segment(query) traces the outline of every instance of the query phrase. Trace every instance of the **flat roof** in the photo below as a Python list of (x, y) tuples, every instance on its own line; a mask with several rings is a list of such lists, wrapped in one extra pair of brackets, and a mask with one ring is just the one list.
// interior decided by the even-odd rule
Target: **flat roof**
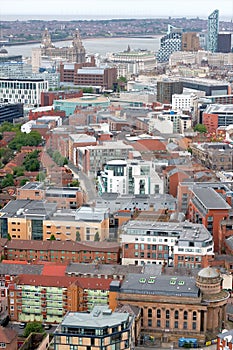
[(207, 105), (206, 111), (205, 109), (204, 113), (213, 114), (224, 114), (233, 113), (233, 104), (229, 104), (225, 105), (221, 104), (212, 104), (208, 106)]
[(129, 313), (123, 313), (113, 312), (106, 306), (95, 306), (91, 312), (92, 313), (78, 312), (69, 312), (64, 318), (61, 324), (61, 327), (94, 328), (113, 327), (127, 321), (129, 317)]

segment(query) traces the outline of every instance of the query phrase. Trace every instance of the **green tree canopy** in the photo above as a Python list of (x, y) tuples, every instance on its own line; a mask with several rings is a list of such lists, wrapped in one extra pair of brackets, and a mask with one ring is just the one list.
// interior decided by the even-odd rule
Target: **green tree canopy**
[(9, 148), (15, 150), (19, 151), (20, 150), (22, 146), (37, 146), (41, 143), (42, 139), (40, 134), (36, 131), (32, 131), (28, 134), (18, 131), (15, 137), (14, 138), (8, 145)]
[(1, 186), (2, 188), (10, 186), (14, 186), (14, 182), (13, 175), (11, 174), (7, 174), (3, 179), (1, 182)]
[(76, 231), (76, 241), (81, 241), (81, 239), (80, 232), (78, 231)]
[(56, 240), (55, 236), (54, 235), (53, 233), (50, 237), (51, 242), (52, 240)]
[(39, 322), (29, 322), (29, 324), (28, 322), (24, 331), (24, 336), (27, 337), (32, 333), (44, 333), (44, 330), (42, 324)]
[(202, 133), (206, 133), (207, 131), (207, 129), (205, 125), (201, 124), (197, 124), (194, 128), (194, 132), (195, 131)]

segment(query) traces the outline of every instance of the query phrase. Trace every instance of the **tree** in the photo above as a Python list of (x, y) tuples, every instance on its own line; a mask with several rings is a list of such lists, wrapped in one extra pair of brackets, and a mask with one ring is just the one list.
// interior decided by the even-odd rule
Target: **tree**
[(2, 188), (10, 186), (14, 186), (14, 182), (13, 175), (11, 174), (7, 174), (3, 180), (1, 182), (1, 186)]
[(80, 181), (76, 179), (75, 179), (70, 183), (70, 187), (80, 187)]
[(36, 181), (44, 181), (46, 177), (46, 174), (43, 172), (39, 172), (39, 173), (36, 178)]
[(80, 232), (78, 231), (76, 231), (76, 241), (81, 241), (81, 239)]
[(95, 234), (94, 239), (94, 241), (100, 241), (100, 238), (98, 230)]
[(25, 175), (24, 174), (24, 172), (25, 170), (23, 166), (16, 166), (18, 167), (14, 167), (13, 170), (13, 175), (17, 177)]
[(36, 321), (27, 323), (26, 327), (24, 331), (24, 337), (28, 337), (31, 333), (44, 333), (44, 330), (42, 324), (39, 322), (34, 322)]
[(10, 241), (11, 241), (11, 236), (8, 232), (7, 236), (7, 240)]
[(28, 178), (24, 178), (20, 180), (20, 186), (24, 186), (28, 181), (29, 183), (29, 179)]
[(195, 131), (202, 133), (206, 133), (207, 131), (207, 129), (205, 125), (201, 124), (197, 124), (194, 128), (194, 132)]
[(51, 242), (52, 240), (56, 240), (55, 236), (54, 235), (53, 233), (50, 237)]

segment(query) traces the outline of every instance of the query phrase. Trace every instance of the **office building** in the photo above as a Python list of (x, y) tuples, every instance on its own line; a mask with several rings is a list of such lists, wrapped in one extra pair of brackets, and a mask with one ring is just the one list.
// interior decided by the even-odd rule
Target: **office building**
[(13, 123), (13, 121), (24, 117), (23, 104), (21, 103), (0, 103), (0, 124), (6, 121), (9, 122)]
[(157, 54), (157, 59), (159, 63), (168, 62), (169, 58), (172, 53), (177, 51), (181, 51), (182, 47), (182, 29), (173, 27), (174, 26), (169, 25), (167, 35), (163, 36), (160, 40), (160, 48)]
[(207, 46), (207, 50), (214, 53), (215, 52), (217, 52), (218, 48), (218, 43), (219, 25), (219, 12), (220, 11), (216, 10), (208, 16), (208, 31)]
[(156, 58), (154, 53), (146, 50), (131, 50), (129, 46), (128, 49), (122, 52), (114, 53), (108, 56), (108, 60), (114, 64), (117, 68), (118, 77), (124, 76), (125, 77), (129, 77), (139, 74), (143, 72), (148, 72), (154, 70), (157, 64)]
[(200, 46), (198, 33), (194, 32), (186, 32), (182, 33), (182, 51), (196, 51), (200, 50)]
[(164, 79), (163, 80), (157, 81), (157, 101), (163, 104), (171, 104), (172, 102), (172, 95), (175, 94), (182, 94), (183, 92), (183, 83), (180, 81), (178, 80)]
[(120, 349), (130, 350), (135, 347), (134, 330), (134, 317), (128, 313), (112, 312), (112, 310), (105, 306), (97, 306), (89, 313), (83, 313), (70, 312), (66, 314), (60, 325), (56, 330), (54, 334), (54, 339), (55, 349), (64, 350), (80, 349), (87, 350), (101, 350), (103, 347), (107, 350), (122, 350)]
[(218, 127), (225, 127), (233, 124), (233, 104), (221, 105), (223, 104), (210, 104), (204, 111), (202, 115), (202, 122), (206, 127), (209, 133), (215, 133)]
[(41, 102), (41, 92), (45, 92), (48, 91), (48, 81), (43, 80), (45, 79), (31, 78), (20, 79), (14, 78), (10, 79), (6, 78), (0, 78), (0, 102), (11, 103), (23, 103), (25, 107), (36, 107), (40, 106)]
[(232, 52), (231, 51), (232, 43), (232, 33), (227, 33), (223, 32), (225, 33), (219, 33), (218, 36), (218, 45), (217, 52), (228, 53)]
[(72, 42), (70, 47), (63, 47), (59, 48), (54, 46), (51, 39), (51, 36), (47, 28), (46, 28), (44, 32), (43, 31), (41, 46), (41, 56), (47, 56), (51, 58), (61, 58), (69, 62), (78, 63), (84, 63), (86, 60), (86, 54), (85, 49), (82, 43), (79, 31), (77, 28), (73, 34), (73, 37)]
[(231, 88), (229, 83), (228, 82), (211, 79), (193, 78), (180, 78), (180, 82), (182, 82), (184, 88), (186, 88), (199, 91), (203, 91), (206, 96), (227, 95), (231, 93)]

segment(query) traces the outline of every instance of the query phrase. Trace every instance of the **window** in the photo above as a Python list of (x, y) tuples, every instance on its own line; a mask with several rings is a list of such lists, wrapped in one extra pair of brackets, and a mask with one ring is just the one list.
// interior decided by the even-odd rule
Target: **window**
[(6, 343), (2, 342), (0, 344), (0, 348), (6, 348)]
[(183, 322), (183, 329), (187, 329), (187, 322)]
[(159, 309), (157, 309), (157, 318), (161, 318), (161, 310)]
[(150, 307), (148, 310), (148, 318), (152, 317), (152, 309)]
[(168, 320), (167, 319), (165, 324), (166, 328), (169, 328), (170, 326), (170, 321)]
[(193, 319), (192, 317), (193, 321), (195, 321), (197, 320), (197, 312), (195, 310), (193, 313)]
[(174, 328), (177, 329), (178, 329), (178, 321), (175, 321), (174, 324)]
[(169, 319), (170, 317), (170, 311), (168, 310), (166, 310), (166, 319)]
[(161, 327), (161, 321), (159, 320), (157, 320), (157, 327)]
[(192, 325), (192, 329), (195, 330), (196, 330), (196, 322), (193, 322)]
[(179, 311), (175, 310), (174, 317), (176, 320), (179, 319)]
[(188, 319), (188, 312), (186, 311), (184, 311), (184, 314), (183, 319), (186, 320)]
[(148, 319), (148, 327), (152, 327), (152, 319)]

